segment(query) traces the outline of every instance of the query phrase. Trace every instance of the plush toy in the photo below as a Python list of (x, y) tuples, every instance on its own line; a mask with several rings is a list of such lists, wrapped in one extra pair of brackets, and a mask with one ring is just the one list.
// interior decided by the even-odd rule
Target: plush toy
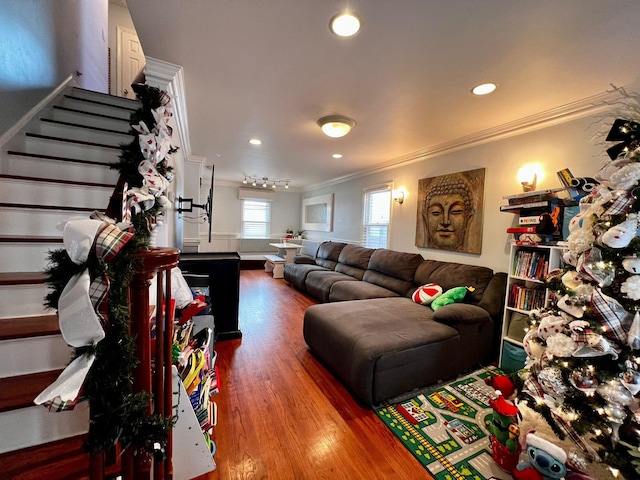
[(487, 421), (487, 428), (490, 433), (490, 441), (492, 457), (499, 467), (508, 472), (512, 471), (518, 463), (518, 459), (521, 451), (521, 446), (518, 440), (519, 434), (519, 428), (517, 424), (519, 413), (519, 409), (512, 403), (504, 399), (502, 393), (498, 391), (498, 398), (490, 400), (490, 405), (493, 409), (493, 413)]
[(515, 386), (512, 380), (509, 376), (505, 375), (498, 375), (485, 378), (485, 383), (495, 389), (500, 391), (504, 397), (508, 399), (512, 396), (515, 391)]
[(435, 311), (439, 308), (446, 305), (462, 302), (468, 290), (472, 292), (476, 289), (473, 287), (455, 287), (448, 290), (434, 300), (431, 304), (431, 308)]
[(530, 431), (525, 438), (525, 448), (528, 461), (518, 463), (512, 474), (516, 480), (549, 480), (564, 479), (567, 472), (566, 462), (567, 460), (567, 455), (564, 450), (552, 443), (536, 435)]

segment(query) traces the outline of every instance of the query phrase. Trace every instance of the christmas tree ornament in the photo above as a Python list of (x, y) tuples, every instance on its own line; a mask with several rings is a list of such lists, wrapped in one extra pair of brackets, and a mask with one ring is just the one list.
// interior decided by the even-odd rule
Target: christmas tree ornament
[(587, 367), (574, 370), (570, 380), (572, 385), (579, 390), (588, 395), (593, 395), (597, 388), (599, 383), (595, 374), (595, 370), (591, 367)]
[[(579, 230), (570, 234), (567, 240), (569, 252), (576, 258), (582, 253), (589, 249), (593, 244), (595, 237), (590, 229), (588, 230)], [(573, 264), (569, 261), (568, 263)]]
[(619, 439), (619, 429), (626, 417), (626, 412), (625, 408), (633, 403), (633, 395), (619, 382), (615, 380), (601, 385), (597, 388), (597, 392), (606, 402), (604, 409), (605, 416), (610, 423), (612, 430), (611, 439), (614, 447)]
[(634, 187), (640, 180), (640, 163), (634, 162), (623, 166), (611, 174), (608, 181), (609, 185), (614, 189), (619, 189), (628, 190)]
[(623, 386), (634, 396), (640, 391), (640, 372), (628, 367), (627, 370), (619, 375), (620, 380)]
[(603, 261), (601, 250), (596, 247), (592, 247), (582, 255), (579, 257), (578, 262), (577, 269), (587, 275), (600, 286), (610, 286), (615, 277), (615, 267), (607, 262)]
[(627, 219), (623, 222), (610, 228), (603, 235), (598, 238), (598, 243), (606, 245), (612, 248), (624, 248), (628, 246), (631, 241), (637, 234), (638, 227), (637, 214), (630, 214)]
[(555, 357), (570, 357), (577, 348), (577, 345), (574, 340), (570, 337), (564, 334), (557, 334), (549, 337), (546, 339), (547, 348), (546, 352), (550, 355), (552, 355)]
[(640, 260), (635, 253), (634, 255), (624, 257), (622, 264), (623, 268), (628, 272), (634, 274), (640, 274)]
[(624, 293), (627, 298), (634, 300), (640, 300), (640, 275), (634, 275), (629, 277), (624, 281), (620, 287), (621, 293)]
[(567, 388), (563, 381), (560, 369), (556, 367), (544, 367), (538, 375), (538, 381), (545, 394), (545, 399), (551, 402), (554, 406), (560, 405), (564, 400), (564, 396), (567, 390)]
[(640, 350), (640, 314), (638, 310), (636, 310), (630, 328), (628, 332), (627, 341), (627, 345), (633, 350)]
[(631, 159), (621, 158), (605, 164), (596, 174), (595, 178), (605, 185), (615, 190), (616, 190), (615, 186), (610, 182), (611, 176), (623, 167), (631, 163)]
[(570, 270), (563, 274), (562, 279), (562, 284), (567, 288), (571, 290), (575, 289), (579, 286), (583, 284), (582, 280), (579, 273), (574, 270)]
[(568, 322), (563, 316), (559, 315), (552, 314), (548, 314), (541, 317), (540, 322), (538, 326), (538, 337), (544, 340), (553, 335), (561, 333)]
[(575, 297), (571, 297), (567, 294), (565, 295), (556, 302), (556, 306), (560, 309), (572, 316), (576, 318), (582, 318), (584, 311), (583, 306), (574, 301)]
[(640, 139), (640, 124), (634, 121), (625, 119), (616, 119), (613, 124), (605, 140), (610, 141), (621, 142), (608, 149), (607, 152), (612, 160), (614, 160), (622, 154), (626, 153), (630, 148), (634, 144)]

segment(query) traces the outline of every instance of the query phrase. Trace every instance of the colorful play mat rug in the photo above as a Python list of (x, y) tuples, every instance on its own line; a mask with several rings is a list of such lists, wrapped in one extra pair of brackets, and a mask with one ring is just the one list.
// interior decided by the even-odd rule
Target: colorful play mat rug
[(430, 387), (422, 393), (412, 393), (414, 397), (402, 399), (392, 399), (376, 409), (376, 413), (388, 427), (412, 453), (436, 480), (480, 480), (495, 479), (510, 480), (511, 475), (500, 469), (491, 456), (488, 431), (485, 425), (485, 418), (494, 412), (488, 402), (494, 394), (494, 389), (485, 383), (484, 378), (504, 374), (498, 368), (489, 367), (461, 377), (451, 383)]

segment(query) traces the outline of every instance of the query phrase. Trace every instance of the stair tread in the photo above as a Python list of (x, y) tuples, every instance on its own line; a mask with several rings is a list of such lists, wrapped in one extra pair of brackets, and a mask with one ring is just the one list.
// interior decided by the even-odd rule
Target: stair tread
[[(81, 478), (75, 476), (75, 472), (87, 472), (89, 455), (84, 451), (84, 444), (87, 438), (87, 434), (83, 434), (15, 451), (0, 454), (0, 470), (10, 478), (45, 478), (49, 479), (68, 478)], [(57, 464), (63, 459), (65, 471), (55, 475), (55, 471), (63, 466)]]
[[(70, 185), (83, 186), (102, 188), (114, 188), (114, 184), (90, 182), (77, 181), (73, 180), (62, 180), (29, 176), (5, 174), (0, 174), (0, 179), (5, 178), (5, 179), (29, 181), (46, 183)], [(58, 160), (63, 158), (57, 157)], [(29, 154), (30, 156), (34, 154)]]
[(86, 125), (69, 122), (50, 119), (44, 118), (39, 119), (45, 123), (67, 126), (75, 128), (86, 129), (99, 132), (113, 134), (134, 136), (129, 131), (125, 131), (109, 129), (99, 127), (95, 127)]
[(33, 399), (43, 390), (56, 380), (62, 371), (61, 369), (47, 371), (29, 374), (15, 377), (0, 378), (0, 412), (7, 411), (34, 406)]
[(129, 125), (129, 121), (121, 118), (109, 115), (90, 112), (78, 109), (56, 105), (54, 105), (52, 109), (63, 111), (95, 117), (117, 121), (120, 121)]
[(55, 136), (38, 134), (29, 132), (24, 134), (28, 137), (38, 138), (42, 139), (62, 142), (73, 143), (81, 145), (120, 150), (120, 146), (109, 145), (100, 143), (84, 141), (64, 138)]
[(6, 152), (8, 155), (21, 156), (40, 159), (61, 161), (94, 165), (99, 166), (108, 167), (111, 165), (108, 163), (89, 160), (77, 159), (69, 157), (64, 157), (42, 154), (10, 150)]
[(63, 206), (59, 205), (28, 204), (17, 203), (0, 202), (0, 207), (9, 208), (33, 209), (40, 210), (52, 210), (71, 211), (84, 212), (103, 211), (103, 208), (89, 207)]
[(48, 276), (43, 272), (0, 272), (0, 285), (14, 285), (37, 284), (44, 284)]
[(44, 236), (20, 235), (0, 235), (0, 243), (62, 243), (63, 241), (62, 237)]
[(108, 93), (100, 92), (83, 88), (82, 87), (74, 86), (73, 89), (82, 92), (86, 92), (91, 94), (100, 96), (111, 99), (118, 99), (118, 101), (123, 101), (132, 104), (131, 108), (136, 108), (140, 107), (140, 101), (136, 99), (133, 99), (110, 94)]
[(26, 317), (13, 317), (0, 319), (0, 340), (35, 337), (42, 336), (56, 335), (60, 333), (58, 317), (56, 314), (41, 315)]
[[(98, 100), (93, 100), (75, 96), (73, 95), (65, 95), (65, 98), (81, 101), (98, 105), (111, 107), (134, 112), (137, 110), (137, 107), (128, 107), (119, 105), (115, 105), (110, 103), (97, 101)], [(97, 92), (92, 92), (95, 93)]]

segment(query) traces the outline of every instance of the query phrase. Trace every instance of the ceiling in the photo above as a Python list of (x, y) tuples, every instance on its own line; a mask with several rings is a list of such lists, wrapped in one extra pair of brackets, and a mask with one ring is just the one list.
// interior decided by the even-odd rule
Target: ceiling
[[(215, 163), (216, 181), (241, 181), (245, 175), (290, 181), (292, 187), (299, 189), (321, 184), (396, 162), (423, 150), (605, 92), (611, 85), (623, 86), (635, 82), (640, 68), (640, 3), (636, 0), (321, 0), (127, 0), (145, 55), (183, 66), (192, 154), (206, 157), (208, 165)], [(362, 28), (353, 38), (337, 38), (328, 28), (330, 18), (347, 7), (361, 18)], [(316, 123), (321, 116), (340, 114), (356, 119), (357, 124), (348, 136), (335, 140), (324, 135)], [(500, 86), (493, 94), (478, 98), (469, 92), (474, 85), (490, 81)], [(247, 143), (252, 136), (264, 142), (258, 148)], [(334, 152), (344, 155), (339, 161), (332, 158)]]

